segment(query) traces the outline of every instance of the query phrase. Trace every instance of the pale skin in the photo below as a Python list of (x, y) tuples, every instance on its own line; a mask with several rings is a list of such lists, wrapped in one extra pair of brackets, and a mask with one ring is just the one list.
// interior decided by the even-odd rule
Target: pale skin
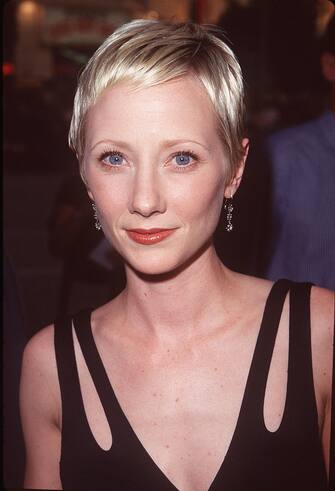
[[(178, 489), (185, 491), (204, 491), (208, 489), (224, 459), (234, 432), (266, 299), (272, 284), (268, 281), (241, 275), (229, 270), (219, 261), (211, 240), (218, 220), (224, 196), (229, 197), (237, 191), (243, 172), (245, 157), (241, 161), (232, 181), (226, 182), (228, 158), (217, 132), (216, 122), (211, 104), (200, 82), (191, 75), (153, 87), (135, 90), (126, 83), (107, 89), (90, 110), (86, 131), (85, 174), (89, 195), (95, 201), (105, 233), (126, 261), (127, 287), (118, 297), (92, 313), (92, 327), (94, 338), (117, 397), (136, 434), (157, 465)], [(59, 471), (61, 436), (61, 404), (53, 342), (53, 325), (40, 331), (29, 343), (24, 353), (21, 389), (21, 414), (27, 450), (25, 486), (32, 488), (62, 489)], [(318, 288), (312, 288), (311, 301), (313, 371), (321, 437), (328, 468), (334, 301), (332, 292)], [(285, 403), (288, 350), (288, 315), (289, 299), (286, 299), (269, 374), (264, 405), (264, 420), (268, 431), (275, 431), (280, 425)], [(84, 403), (91, 430), (98, 444), (104, 449), (111, 448), (113, 430), (108, 425), (76, 339), (75, 349)], [(133, 242), (124, 230), (131, 227), (144, 228), (160, 227), (177, 229), (170, 237), (155, 245), (144, 245)]]

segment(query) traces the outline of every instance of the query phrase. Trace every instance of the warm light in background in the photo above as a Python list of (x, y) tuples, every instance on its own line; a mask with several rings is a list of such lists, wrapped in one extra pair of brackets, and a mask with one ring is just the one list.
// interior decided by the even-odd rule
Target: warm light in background
[(28, 29), (32, 36), (36, 37), (41, 26), (42, 22), (43, 12), (44, 10), (42, 6), (36, 2), (29, 0), (24, 0), (18, 4), (17, 13), (17, 19), (19, 31), (22, 29), (27, 32)]
[(328, 0), (316, 0), (316, 31), (317, 35), (322, 36), (326, 29), (329, 22), (335, 13), (335, 8), (334, 3)]
[(13, 74), (14, 72), (14, 64), (10, 62), (3, 62), (2, 67), (3, 76), (8, 76)]
[(151, 20), (155, 20), (159, 19), (159, 13), (155, 10), (149, 10), (151, 11), (147, 12), (146, 17), (147, 19)]
[[(147, 15), (150, 11), (157, 12), (160, 19), (173, 19), (177, 21), (185, 21), (189, 20), (190, 0), (148, 0), (144, 3), (146, 4)], [(149, 19), (150, 17), (145, 16)]]
[(21, 2), (18, 7), (18, 15), (22, 18), (29, 20), (36, 16), (39, 10), (39, 8), (35, 1), (26, 0), (22, 2)]

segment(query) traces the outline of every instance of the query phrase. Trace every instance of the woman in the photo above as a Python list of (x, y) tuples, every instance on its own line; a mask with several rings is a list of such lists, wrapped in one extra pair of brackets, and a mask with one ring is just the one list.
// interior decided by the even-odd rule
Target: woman
[(243, 89), (240, 69), (235, 57), (213, 28), (153, 21), (134, 21), (116, 30), (95, 53), (81, 75), (76, 95), (69, 140), (78, 157), (81, 173), (94, 206), (96, 222), (124, 259), (128, 285), (118, 297), (92, 312), (86, 311), (70, 319), (42, 328), (25, 349), (21, 386), (21, 411), (27, 451), (25, 487), (56, 489), (171, 490), (193, 491), (214, 490), (326, 490), (329, 456), (332, 355), (333, 293), (309, 286), (281, 281), (275, 283), (231, 272), (218, 259), (212, 240), (224, 202), (228, 230), (233, 224), (231, 201), (241, 180), (249, 142), (243, 138)]

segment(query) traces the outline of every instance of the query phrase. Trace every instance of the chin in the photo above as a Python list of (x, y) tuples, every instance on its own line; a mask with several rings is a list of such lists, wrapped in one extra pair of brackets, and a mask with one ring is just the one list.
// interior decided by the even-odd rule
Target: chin
[(161, 251), (160, 253), (152, 251), (150, 254), (138, 254), (134, 257), (124, 257), (127, 266), (138, 275), (151, 281), (163, 281), (161, 280), (172, 278), (179, 274), (197, 260), (208, 248), (211, 244), (210, 240), (201, 247), (192, 253), (189, 249), (187, 255), (179, 254), (174, 254), (170, 251)]
[(166, 257), (169, 255), (165, 253), (166, 254), (147, 254), (143, 257), (137, 256), (138, 257), (125, 258), (126, 263), (128, 267), (129, 267), (138, 274), (142, 276), (158, 276), (167, 275), (180, 268), (182, 261), (174, 257)]

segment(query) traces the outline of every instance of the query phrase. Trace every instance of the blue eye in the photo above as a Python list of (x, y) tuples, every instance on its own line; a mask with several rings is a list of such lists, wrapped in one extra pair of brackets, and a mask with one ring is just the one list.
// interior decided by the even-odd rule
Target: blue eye
[(176, 159), (176, 163), (179, 165), (177, 166), (185, 166), (189, 164), (191, 159), (191, 156), (187, 154), (180, 154), (175, 156)]
[(114, 154), (114, 152), (109, 154), (103, 159), (108, 161), (106, 162), (110, 164), (113, 165), (121, 165), (123, 162), (123, 156), (119, 153), (115, 152)]
[(121, 152), (114, 150), (116, 151), (107, 151), (103, 152), (99, 158), (99, 161), (108, 166), (112, 167), (116, 167), (121, 166), (124, 162), (124, 157)]

